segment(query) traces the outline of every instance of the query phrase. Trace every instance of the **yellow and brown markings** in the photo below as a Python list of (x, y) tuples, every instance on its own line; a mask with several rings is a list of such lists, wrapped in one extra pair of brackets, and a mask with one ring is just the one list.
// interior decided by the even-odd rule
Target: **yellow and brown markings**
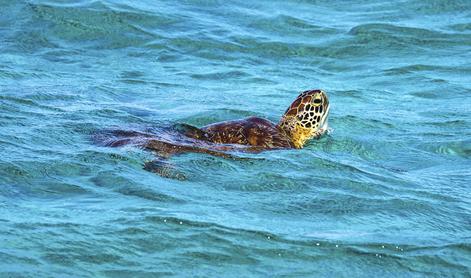
[(302, 148), (306, 141), (316, 136), (322, 131), (320, 130), (326, 119), (329, 105), (325, 92), (318, 90), (311, 90), (301, 93), (289, 107), (278, 124), (279, 128), (284, 131), (291, 140), (293, 144), (296, 148)]

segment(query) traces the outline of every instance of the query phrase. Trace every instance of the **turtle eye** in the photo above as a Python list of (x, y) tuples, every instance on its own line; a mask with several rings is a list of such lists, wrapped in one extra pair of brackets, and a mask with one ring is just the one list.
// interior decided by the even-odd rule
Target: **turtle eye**
[(312, 103), (316, 106), (320, 105), (322, 102), (323, 101), (319, 98), (317, 98), (313, 100)]

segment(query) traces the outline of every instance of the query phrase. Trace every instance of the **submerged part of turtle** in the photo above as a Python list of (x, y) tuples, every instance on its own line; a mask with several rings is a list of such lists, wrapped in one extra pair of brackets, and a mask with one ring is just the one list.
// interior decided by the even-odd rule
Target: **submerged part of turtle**
[(161, 160), (176, 154), (191, 152), (202, 153), (229, 158), (233, 157), (230, 153), (235, 151), (242, 152), (258, 152), (266, 150), (289, 148), (302, 148), (308, 140), (319, 137), (327, 131), (327, 119), (329, 111), (329, 103), (326, 93), (321, 90), (309, 90), (300, 94), (285, 112), (278, 124), (262, 118), (254, 117), (211, 124), (200, 128), (185, 124), (178, 124), (169, 129), (151, 129), (144, 131), (120, 130), (106, 130), (95, 134), (93, 138), (96, 143), (104, 146), (117, 147), (130, 144), (153, 151), (159, 159), (151, 163), (157, 167), (150, 167), (147, 163), (145, 168), (163, 175), (159, 165), (169, 165)]

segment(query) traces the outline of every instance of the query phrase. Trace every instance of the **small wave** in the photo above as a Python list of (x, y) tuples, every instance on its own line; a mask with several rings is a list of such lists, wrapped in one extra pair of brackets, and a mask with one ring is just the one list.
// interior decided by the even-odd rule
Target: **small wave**
[(122, 194), (129, 197), (136, 197), (144, 199), (151, 201), (165, 203), (183, 203), (184, 201), (180, 199), (170, 195), (159, 192), (152, 188), (148, 187), (144, 184), (138, 183), (132, 179), (127, 178), (125, 175), (117, 175), (112, 172), (108, 171), (100, 171), (93, 177), (91, 177), (91, 181), (97, 186), (101, 188), (108, 188), (113, 190), (114, 192)]
[(255, 20), (247, 26), (252, 29), (256, 32), (262, 32), (267, 33), (270, 35), (276, 34), (282, 37), (286, 36), (286, 34), (292, 34), (291, 39), (295, 38), (298, 36), (303, 38), (310, 37), (319, 37), (336, 34), (340, 33), (340, 31), (334, 28), (314, 24), (307, 20), (291, 16), (282, 14), (271, 17), (266, 17), (259, 19)]
[[(47, 44), (50, 47), (56, 48), (64, 42), (85, 41), (91, 42), (91, 46), (103, 48), (119, 48), (140, 45), (153, 39), (158, 37), (157, 33), (148, 29), (158, 29), (170, 24), (177, 22), (175, 18), (168, 17), (162, 14), (150, 13), (129, 6), (119, 5), (109, 5), (99, 1), (95, 1), (88, 5), (66, 5), (29, 3), (29, 13), (34, 15), (33, 20), (28, 24), (33, 25), (38, 22), (45, 22), (51, 25), (46, 34), (42, 38), (44, 48)], [(23, 40), (22, 45), (26, 46), (28, 45), (33, 46), (33, 44), (25, 41), (27, 37), (19, 35), (16, 40)], [(54, 42), (50, 41), (49, 38), (54, 38)], [(40, 45), (35, 41), (35, 47)]]
[(226, 72), (218, 72), (199, 74), (191, 74), (191, 77), (201, 80), (230, 80), (250, 77), (251, 75), (245, 72), (241, 71), (228, 71)]
[(471, 67), (444, 66), (438, 65), (417, 64), (413, 64), (413, 65), (402, 66), (400, 67), (392, 68), (385, 70), (385, 73), (394, 75), (399, 74), (404, 74), (420, 72), (433, 72), (456, 73), (471, 73)]
[(461, 23), (459, 24), (454, 24), (449, 26), (450, 29), (461, 32), (471, 32), (471, 23)]
[(465, 35), (453, 34), (420, 28), (408, 27), (379, 23), (370, 23), (366, 24), (362, 24), (354, 27), (349, 31), (349, 34), (355, 36), (360, 44), (368, 44), (370, 48), (373, 45), (381, 45), (392, 50), (394, 46), (403, 48), (406, 47), (421, 47), (431, 49), (438, 47), (460, 46), (471, 38), (470, 36)]
[(414, 0), (407, 3), (404, 8), (410, 10), (414, 14), (435, 15), (450, 16), (454, 16), (465, 11), (469, 11), (471, 8), (470, 2), (465, 0), (452, 1), (444, 0), (432, 0), (425, 3), (420, 0)]

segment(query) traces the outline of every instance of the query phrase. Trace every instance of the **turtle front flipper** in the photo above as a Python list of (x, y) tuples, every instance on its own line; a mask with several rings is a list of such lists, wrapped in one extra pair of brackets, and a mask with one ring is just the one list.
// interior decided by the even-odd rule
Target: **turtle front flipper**
[(174, 165), (170, 163), (165, 161), (162, 157), (161, 159), (157, 159), (145, 162), (144, 165), (143, 169), (150, 172), (155, 173), (161, 176), (161, 177), (179, 180), (184, 181), (182, 180), (187, 180), (187, 176), (182, 172), (177, 169)]
[(161, 157), (170, 158), (171, 156), (186, 153), (203, 153), (208, 154), (214, 156), (226, 158), (231, 158), (235, 157), (231, 154), (227, 153), (227, 152), (235, 149), (229, 146), (221, 147), (220, 148), (209, 145), (203, 144), (190, 146), (192, 145), (178, 144), (170, 143), (162, 140), (154, 139), (150, 139), (145, 143), (144, 148), (154, 152), (157, 155)]

